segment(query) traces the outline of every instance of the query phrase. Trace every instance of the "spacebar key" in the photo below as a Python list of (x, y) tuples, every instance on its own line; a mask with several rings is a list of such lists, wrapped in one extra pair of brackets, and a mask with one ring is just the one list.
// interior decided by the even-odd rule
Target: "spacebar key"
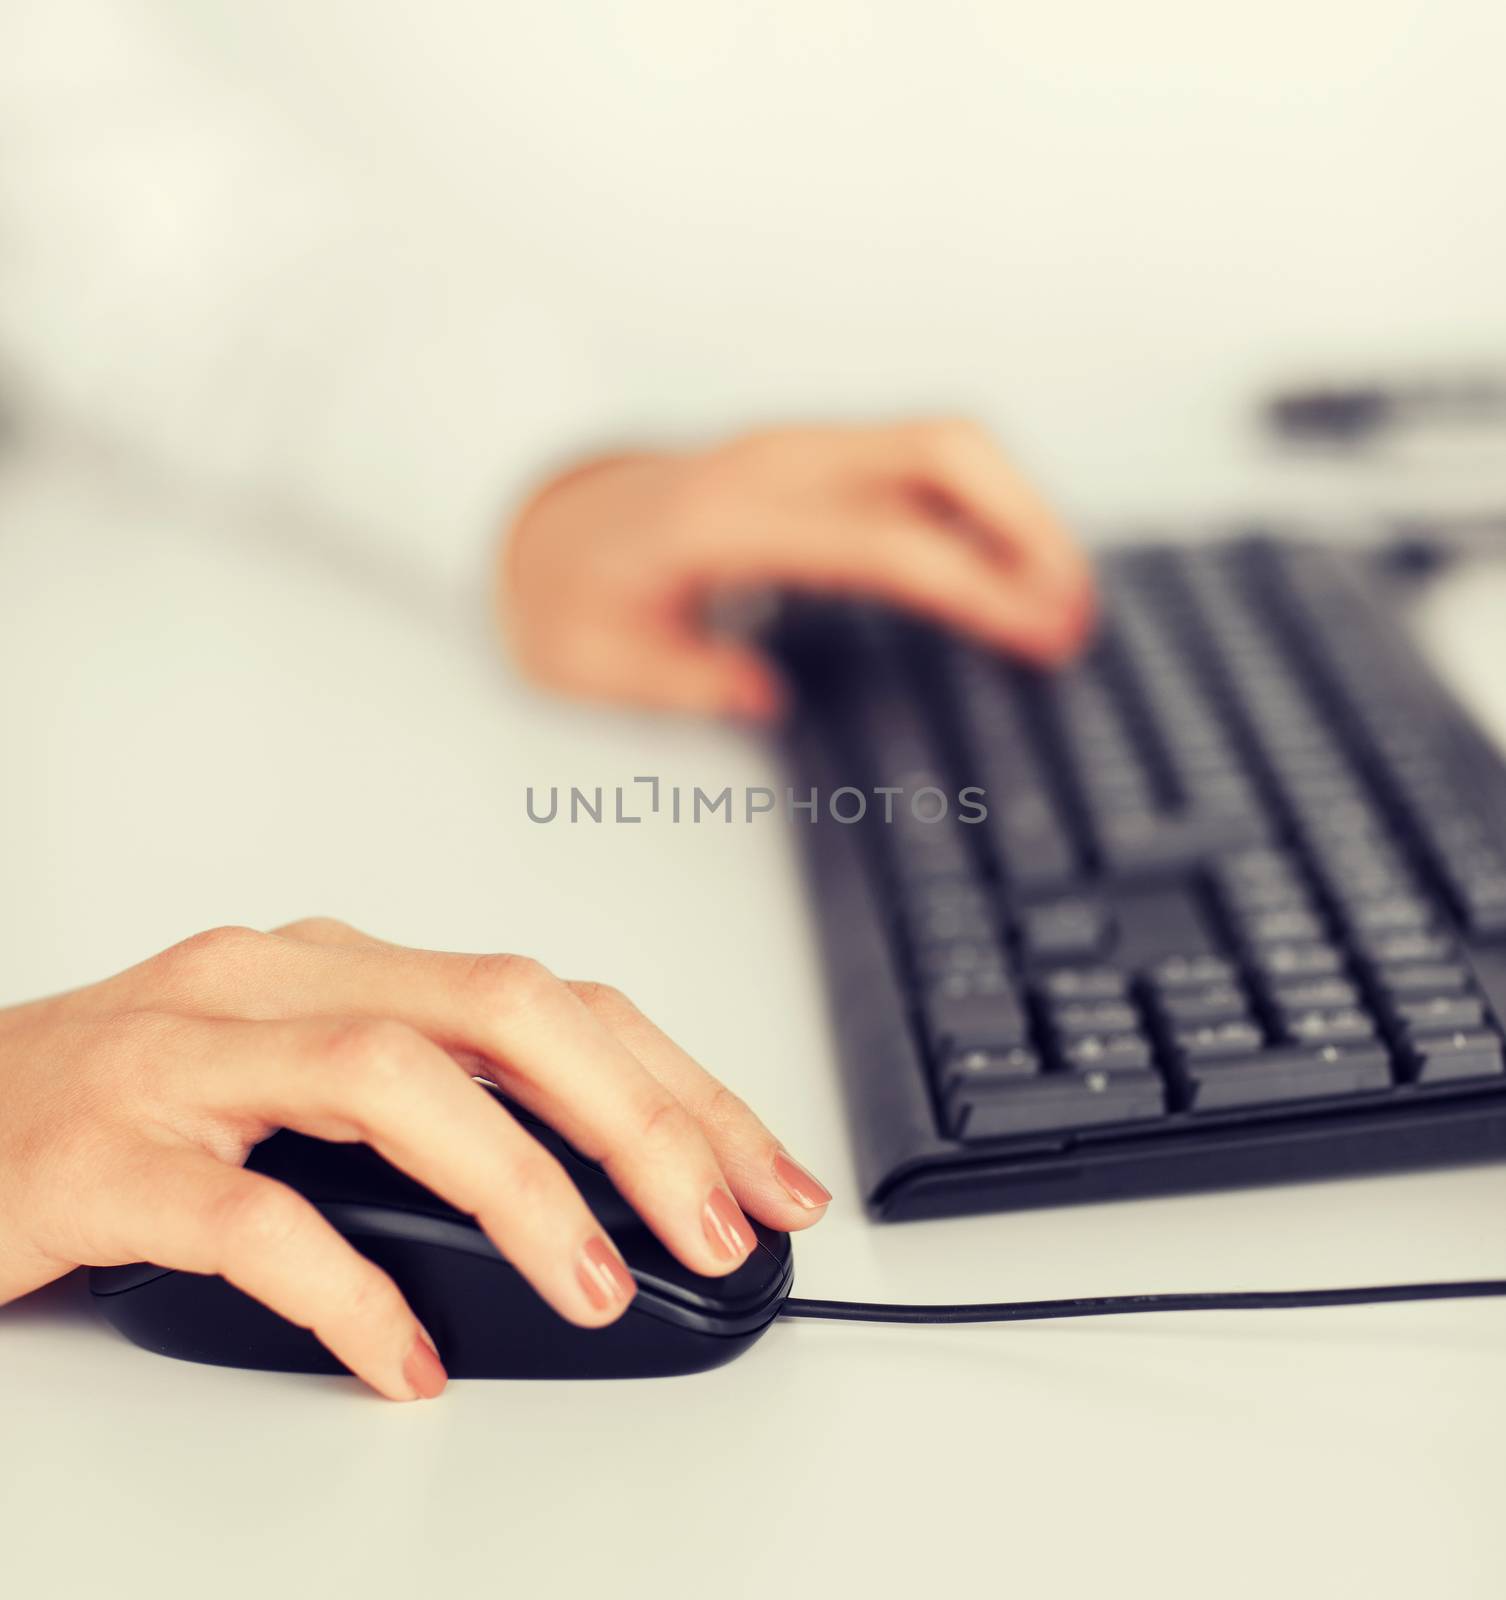
[(1049, 1072), (1018, 1082), (957, 1085), (947, 1101), (948, 1118), (953, 1136), (968, 1141), (1000, 1138), (1161, 1117), (1165, 1110), (1165, 1088), (1157, 1072)]
[(1183, 1061), (1182, 1070), (1190, 1081), (1193, 1111), (1202, 1112), (1385, 1090), (1392, 1082), (1391, 1060), (1386, 1048), (1374, 1042), (1348, 1044), (1336, 1042), (1312, 1046), (1275, 1047), (1258, 1053), (1197, 1061)]

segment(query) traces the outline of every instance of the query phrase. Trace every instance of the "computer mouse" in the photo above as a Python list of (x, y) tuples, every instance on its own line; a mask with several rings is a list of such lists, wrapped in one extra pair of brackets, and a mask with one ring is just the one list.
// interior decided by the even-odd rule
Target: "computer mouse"
[[(351, 1243), (390, 1274), (434, 1339), (447, 1371), (454, 1377), (617, 1378), (687, 1374), (720, 1366), (746, 1351), (769, 1327), (792, 1289), (793, 1267), (790, 1237), (753, 1223), (758, 1245), (743, 1265), (726, 1277), (704, 1277), (676, 1261), (629, 1206), (600, 1166), (580, 1155), (556, 1132), (509, 1103), (508, 1108), (559, 1158), (620, 1251), (639, 1288), (633, 1303), (616, 1322), (603, 1329), (580, 1329), (561, 1318), (502, 1257), (476, 1223), (363, 1145), (335, 1145), (284, 1130), (256, 1146), (246, 1166), (285, 1182), (309, 1200)], [(337, 1373), (345, 1370), (316, 1339), (221, 1279), (141, 1264), (93, 1269), (90, 1290), (107, 1320), (136, 1344), (158, 1353), (205, 1363), (288, 1372)]]

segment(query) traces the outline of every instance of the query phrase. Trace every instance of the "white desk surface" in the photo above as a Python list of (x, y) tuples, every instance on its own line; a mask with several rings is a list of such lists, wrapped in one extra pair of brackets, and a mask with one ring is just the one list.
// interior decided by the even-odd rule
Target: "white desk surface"
[[(458, 1382), (438, 1405), (385, 1406), (346, 1381), (243, 1373), (165, 1362), (137, 1351), (95, 1319), (77, 1277), (0, 1312), (0, 1588), (19, 1595), (730, 1593), (1220, 1596), (1361, 1594), (1467, 1600), (1506, 1592), (1500, 1441), (1506, 1436), (1506, 1303), (951, 1330), (778, 1326), (738, 1364), (700, 1378), (611, 1384)], [(854, 1191), (809, 927), (790, 841), (772, 826), (542, 829), (524, 821), (525, 783), (617, 781), (653, 767), (669, 781), (742, 784), (772, 779), (767, 753), (732, 731), (565, 708), (510, 685), (480, 626), (457, 625), (418, 588), (346, 571), (183, 506), (59, 467), (0, 474), (0, 677), (3, 999), (87, 981), (201, 926), (329, 912), (414, 944), (530, 950), (564, 972), (616, 981), (754, 1103), (837, 1192), (829, 1219), (796, 1248), (805, 1293), (914, 1300), (1300, 1285), (1500, 1274), (1506, 1266), (1506, 1166), (885, 1228), (865, 1221)], [(1505, 587), (1485, 573), (1438, 596), (1427, 628), (1486, 715), (1506, 733)]]

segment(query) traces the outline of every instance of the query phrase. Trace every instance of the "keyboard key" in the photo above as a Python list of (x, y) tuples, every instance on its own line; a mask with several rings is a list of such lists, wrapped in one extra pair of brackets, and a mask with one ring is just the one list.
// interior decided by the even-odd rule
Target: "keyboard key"
[(1431, 963), (1412, 966), (1390, 966), (1380, 968), (1375, 975), (1377, 984), (1386, 995), (1393, 999), (1423, 998), (1448, 994), (1463, 994), (1470, 986), (1469, 975), (1464, 967), (1455, 963)]
[(1163, 874), (1187, 868), (1223, 850), (1260, 839), (1268, 833), (1264, 821), (1243, 811), (1226, 814), (1207, 810), (1169, 816), (1140, 813), (1111, 814), (1100, 817), (1097, 832), (1100, 853), (1109, 872), (1126, 876)]
[(1225, 1058), (1241, 1058), (1259, 1050), (1263, 1042), (1263, 1035), (1259, 1027), (1249, 1021), (1231, 1021), (1178, 1030), (1173, 1035), (1173, 1055), (1182, 1063), (1198, 1063)]
[(1330, 1044), (1316, 1046), (1292, 1045), (1256, 1052), (1189, 1061), (1184, 1067), (1190, 1088), (1191, 1108), (1196, 1113), (1379, 1091), (1390, 1087), (1392, 1080), (1389, 1054), (1380, 1044)]
[(1456, 884), (1456, 893), (1462, 917), (1472, 933), (1480, 938), (1491, 938), (1506, 933), (1506, 875), (1494, 875), (1487, 877), (1473, 877)]
[(943, 834), (918, 837), (901, 845), (892, 843), (885, 853), (885, 867), (901, 901), (916, 890), (929, 889), (940, 883), (969, 881), (975, 870), (975, 865), (963, 841)]
[(1287, 1039), (1298, 1042), (1317, 1044), (1343, 1042), (1369, 1038), (1376, 1034), (1375, 1024), (1369, 1015), (1355, 1007), (1325, 1010), (1307, 1010), (1285, 1015), (1281, 1019), (1282, 1032)]
[(1268, 980), (1273, 982), (1290, 977), (1339, 975), (1345, 967), (1341, 952), (1330, 943), (1283, 945), (1268, 946), (1257, 951), (1254, 957), (1255, 964)]
[(1104, 907), (1092, 901), (1071, 899), (1026, 908), (1020, 915), (1020, 933), (1022, 945), (1028, 957), (1037, 960), (1067, 959), (1097, 955), (1107, 943), (1111, 929), (1111, 921)]
[(1009, 790), (1000, 783), (979, 785), (989, 797), (989, 815), (981, 825), (1004, 878), (1012, 885), (1023, 890), (1051, 889), (1069, 884), (1076, 874), (1077, 859), (1073, 846), (1057, 818), (1057, 808), (1045, 794), (1015, 795), (1012, 790), (1015, 773), (1011, 771)]
[(1135, 1007), (1123, 1001), (1074, 1001), (1054, 1005), (1049, 1012), (1050, 1025), (1058, 1035), (1066, 1038), (1095, 1034), (1131, 1033), (1138, 1027), (1139, 1017)]
[(1477, 998), (1462, 996), (1439, 996), (1431, 999), (1399, 1002), (1391, 1008), (1391, 1018), (1403, 1032), (1414, 1035), (1440, 1034), (1472, 1030), (1481, 1026), (1484, 1020), (1483, 1005)]
[(925, 975), (924, 993), (929, 999), (952, 1001), (976, 997), (1014, 997), (1016, 993), (1014, 982), (1001, 964), (995, 967), (947, 970)]
[(1064, 823), (1047, 762), (1023, 707), (1020, 674), (992, 652), (950, 637), (936, 641), (934, 662), (954, 708), (963, 752), (963, 780), (981, 786), (988, 797), (988, 818), (976, 825), (1004, 880), (1019, 890), (1048, 890), (1069, 884), (1078, 872), (1077, 848)]
[(945, 1103), (952, 1137), (970, 1141), (1061, 1131), (1119, 1122), (1140, 1122), (1165, 1115), (1165, 1087), (1155, 1072), (1091, 1070), (1084, 1072), (1049, 1071), (1029, 1081), (954, 1089)]
[(1196, 1024), (1237, 1020), (1248, 1016), (1249, 1008), (1243, 992), (1232, 983), (1218, 983), (1195, 988), (1178, 989), (1159, 993), (1156, 999), (1156, 1011), (1169, 1026), (1178, 1027)]
[(1315, 943), (1322, 940), (1326, 930), (1322, 918), (1312, 911), (1300, 908), (1255, 913), (1237, 920), (1237, 930), (1241, 939), (1250, 944), (1260, 946), (1285, 946)]
[(1015, 1083), (1035, 1076), (1040, 1070), (1040, 1060), (1033, 1051), (1023, 1046), (1002, 1048), (955, 1050), (944, 1056), (938, 1076), (944, 1089), (949, 1090), (960, 1085), (985, 1085), (1000, 1082)]
[(1419, 1037), (1410, 1041), (1405, 1053), (1409, 1074), (1419, 1082), (1430, 1083), (1499, 1076), (1503, 1073), (1503, 1051), (1500, 1036), (1484, 1029), (1469, 1029), (1448, 1034)]
[(1290, 1012), (1354, 1007), (1359, 1001), (1359, 992), (1355, 984), (1346, 979), (1337, 977), (1319, 977), (1274, 983), (1269, 988), (1270, 1001), (1279, 1011)]
[(1311, 893), (1304, 883), (1294, 879), (1223, 886), (1221, 893), (1228, 914), (1235, 922), (1262, 912), (1295, 911), (1312, 912), (1314, 903)]
[(1106, 1037), (1094, 1034), (1074, 1038), (1062, 1045), (1061, 1056), (1067, 1067), (1075, 1071), (1144, 1071), (1152, 1066), (1152, 1051), (1149, 1041), (1140, 1033), (1125, 1033)]
[(962, 908), (986, 911), (990, 909), (990, 897), (976, 878), (970, 876), (965, 879), (913, 884), (907, 887), (903, 896), (905, 907), (912, 914), (917, 915), (935, 910), (945, 910)]
[(1346, 908), (1346, 919), (1353, 930), (1360, 935), (1398, 931), (1419, 931), (1428, 929), (1436, 921), (1432, 908), (1420, 899), (1407, 896), (1391, 896), (1383, 898), (1361, 901)]
[(1161, 990), (1194, 989), (1233, 981), (1237, 975), (1233, 963), (1220, 957), (1208, 955), (1185, 956), (1177, 955), (1164, 958), (1152, 967), (1148, 976), (1150, 984), (1155, 988)]
[(1213, 869), (1215, 877), (1222, 885), (1235, 886), (1243, 884), (1296, 883), (1301, 881), (1305, 874), (1299, 858), (1289, 851), (1268, 848), (1241, 852), (1217, 861)]
[(904, 919), (905, 933), (913, 944), (922, 945), (934, 943), (987, 942), (994, 938), (993, 918), (979, 905), (961, 902), (951, 905), (932, 905), (906, 912)]
[(1039, 989), (1049, 1001), (1105, 1000), (1122, 998), (1127, 991), (1127, 980), (1121, 970), (1105, 967), (1087, 967), (1083, 968), (1064, 968), (1047, 974), (1040, 980)]
[(1435, 963), (1449, 960), (1456, 952), (1454, 941), (1446, 935), (1437, 932), (1402, 931), (1372, 935), (1357, 941), (1367, 960), (1377, 965), (1398, 965), (1408, 963)]
[(972, 1050), (1007, 1050), (1026, 1042), (1026, 1018), (1016, 994), (1012, 988), (1000, 994), (970, 994), (959, 996), (931, 993), (923, 1007), (926, 1033), (934, 1057), (939, 1058)]
[(998, 943), (986, 940), (958, 940), (933, 942), (915, 950), (915, 969), (924, 978), (978, 972), (1004, 972), (1008, 966), (1005, 952)]
[(1414, 878), (1397, 862), (1371, 860), (1363, 863), (1345, 864), (1329, 859), (1323, 863), (1324, 878), (1334, 896), (1343, 904), (1390, 897), (1415, 895), (1419, 892)]

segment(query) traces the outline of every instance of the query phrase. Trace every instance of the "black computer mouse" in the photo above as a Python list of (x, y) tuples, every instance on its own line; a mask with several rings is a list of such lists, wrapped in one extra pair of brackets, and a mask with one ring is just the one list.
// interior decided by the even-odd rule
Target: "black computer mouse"
[[(723, 1278), (703, 1277), (677, 1261), (647, 1228), (599, 1166), (583, 1157), (553, 1130), (509, 1105), (567, 1170), (620, 1251), (639, 1288), (623, 1317), (604, 1329), (580, 1329), (561, 1318), (501, 1256), (477, 1224), (363, 1145), (335, 1145), (283, 1130), (255, 1147), (247, 1166), (286, 1183), (310, 1200), (351, 1243), (390, 1274), (433, 1337), (448, 1373), (456, 1377), (567, 1378), (666, 1376), (706, 1370), (731, 1360), (750, 1347), (774, 1321), (792, 1287), (793, 1267), (790, 1237), (753, 1224), (759, 1245), (741, 1267)], [(179, 1358), (228, 1366), (296, 1372), (334, 1373), (345, 1370), (315, 1338), (219, 1278), (135, 1264), (93, 1270), (90, 1289), (108, 1321), (141, 1347)]]

